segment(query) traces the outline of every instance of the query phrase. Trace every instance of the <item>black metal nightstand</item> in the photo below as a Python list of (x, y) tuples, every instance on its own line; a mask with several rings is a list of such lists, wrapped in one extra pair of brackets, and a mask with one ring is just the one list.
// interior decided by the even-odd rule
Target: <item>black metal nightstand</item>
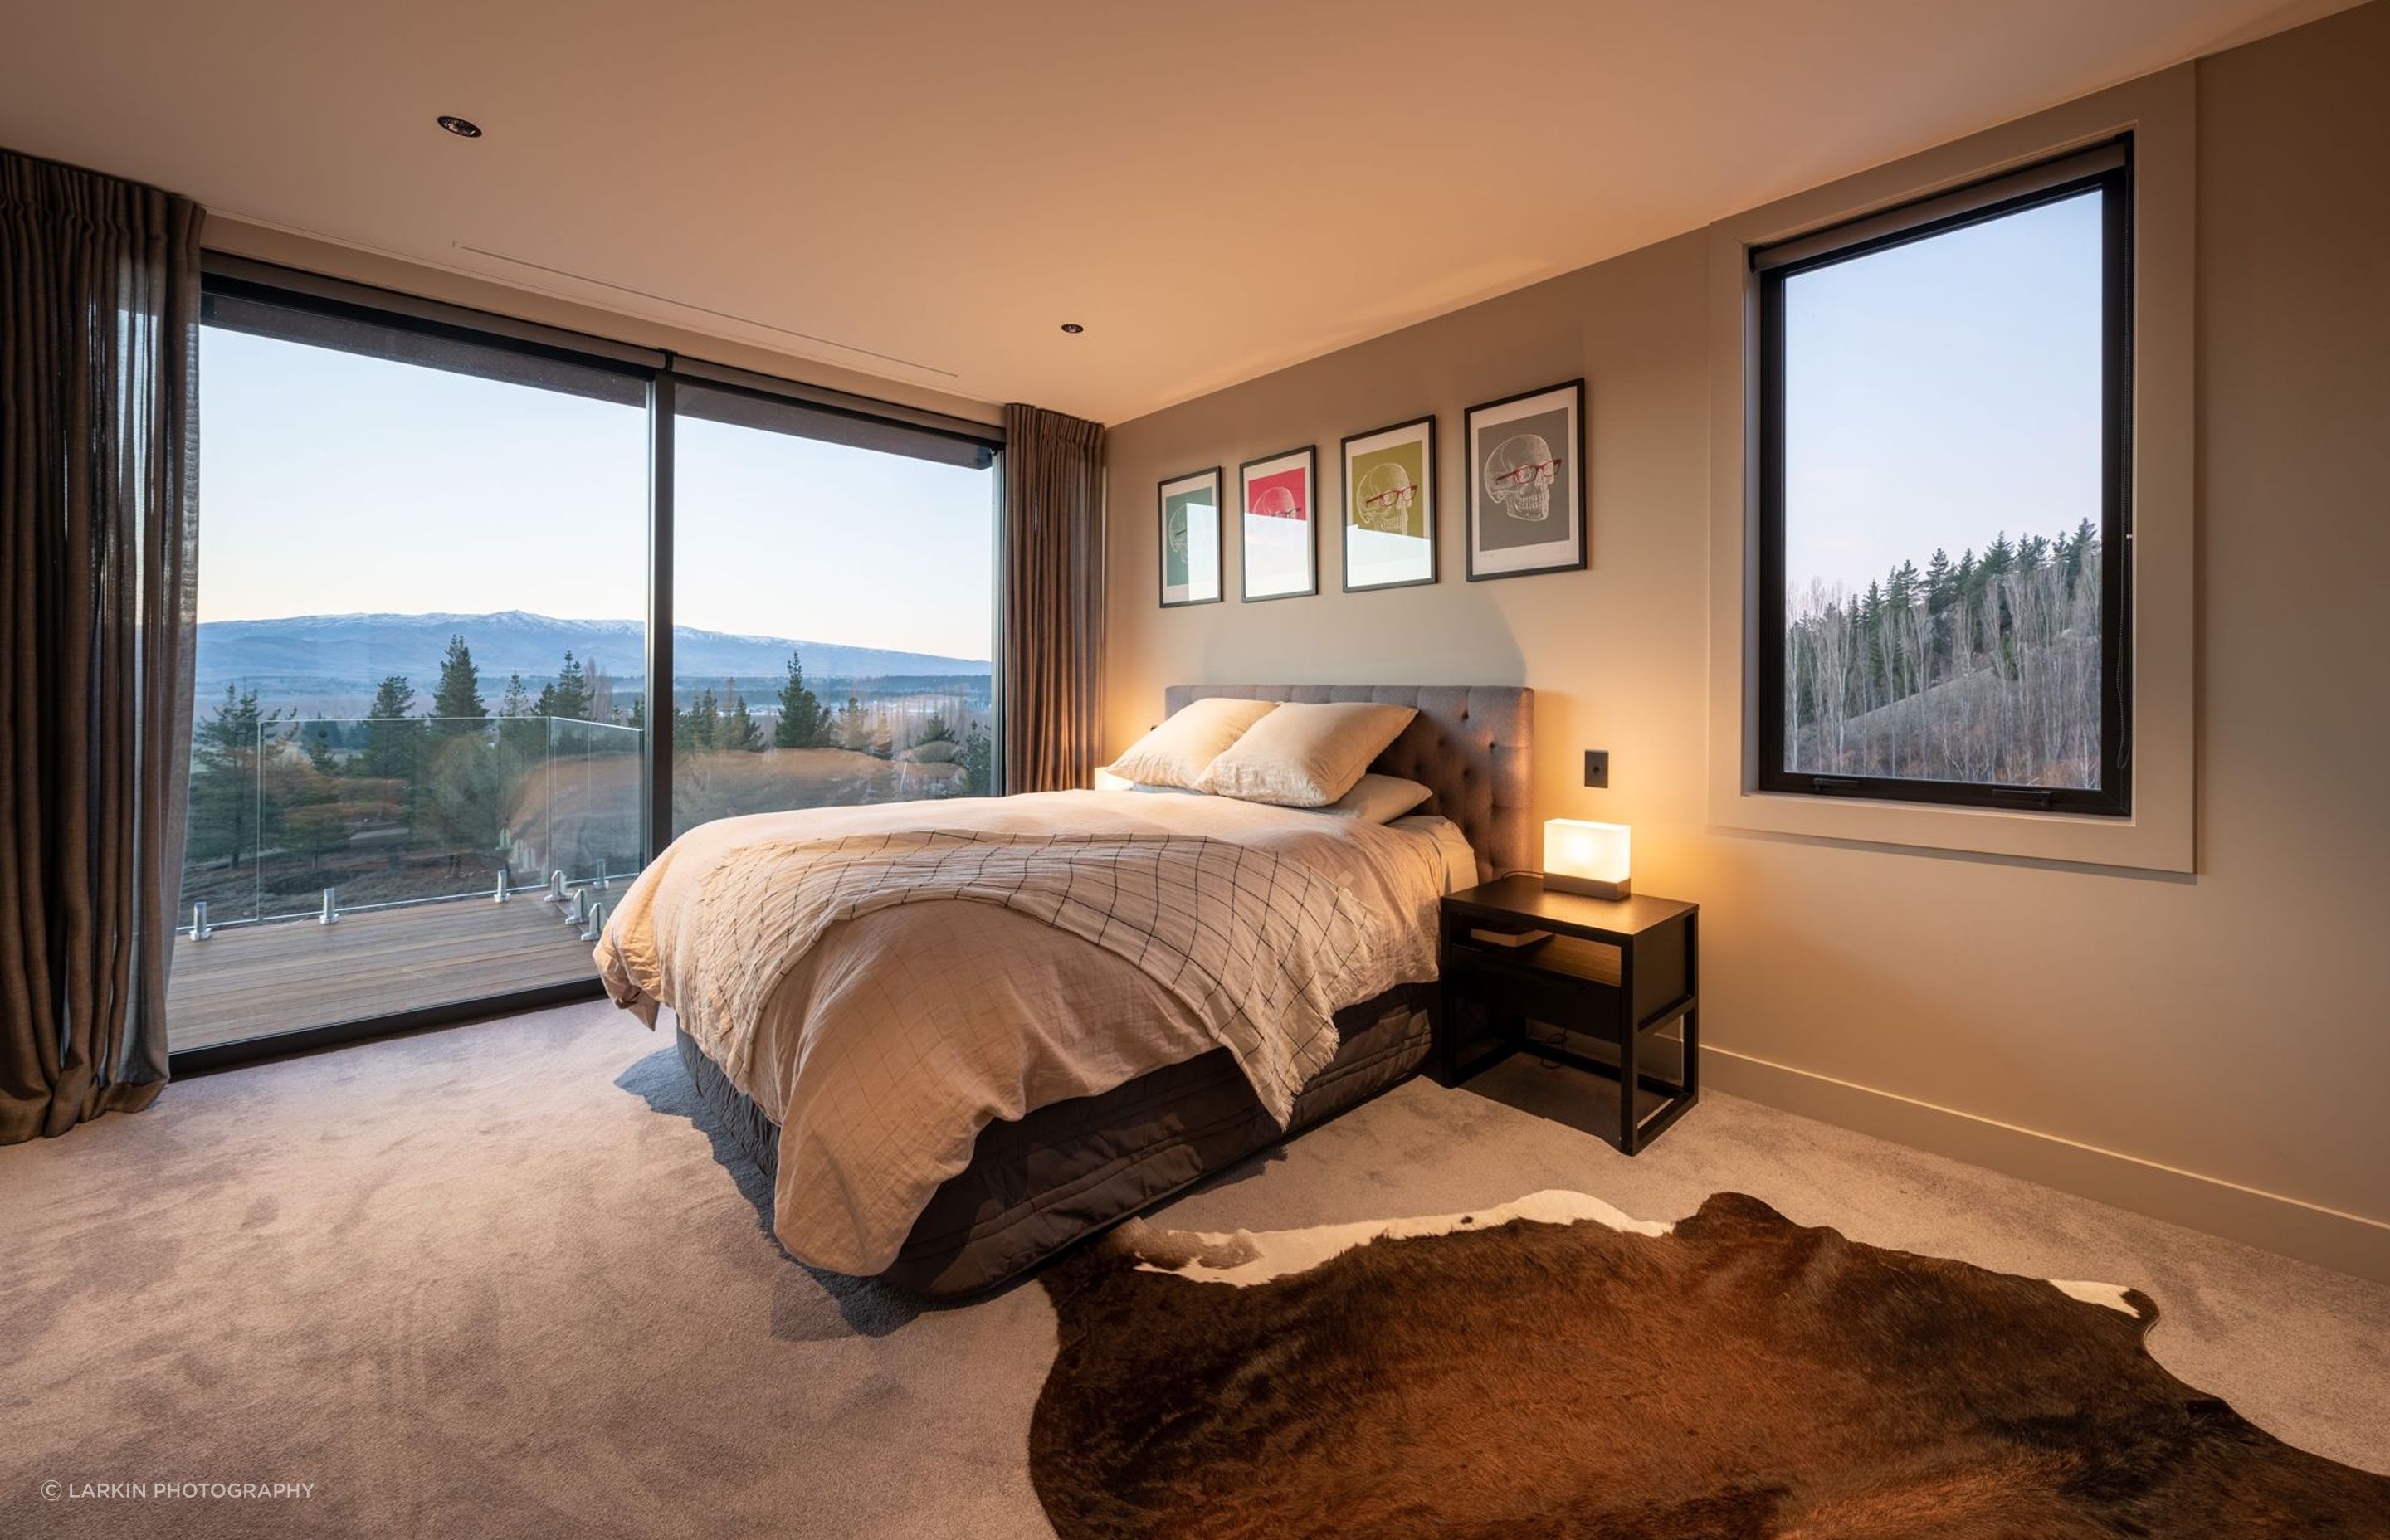
[[(1525, 1026), (1532, 1020), (1561, 1031), (1560, 1041), (1533, 1043), (1539, 1053), (1619, 1082), (1618, 1148), (1631, 1157), (1698, 1100), (1697, 905), (1639, 894), (1612, 901), (1546, 891), (1537, 877), (1511, 877), (1447, 896), (1442, 902), (1442, 998), (1431, 1066), (1437, 1083), (1451, 1086), (1530, 1045)], [(1650, 1038), (1681, 1020), (1680, 1075), (1672, 1083), (1640, 1067)], [(1615, 1064), (1568, 1047), (1566, 1033), (1579, 1033), (1615, 1050)], [(1548, 939), (1513, 946), (1485, 938), (1548, 932)], [(1660, 1096), (1658, 1107), (1638, 1113), (1638, 1090)], [(1469, 1019), (1481, 1013), (1489, 1030), (1471, 1039)]]

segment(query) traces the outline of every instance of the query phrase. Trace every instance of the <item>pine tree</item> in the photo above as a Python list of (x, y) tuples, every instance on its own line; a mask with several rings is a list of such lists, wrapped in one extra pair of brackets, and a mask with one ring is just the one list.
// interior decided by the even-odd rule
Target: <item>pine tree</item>
[(563, 662), (554, 681), (543, 688), (533, 708), (533, 715), (579, 720), (587, 718), (590, 704), (585, 672), (569, 648), (564, 655)]
[(786, 749), (825, 746), (830, 737), (829, 722), (816, 695), (805, 685), (800, 654), (792, 651), (789, 660), (787, 676), (779, 693), (779, 712), (773, 738), (775, 747)]
[(1979, 566), (1978, 571), (1986, 578), (1995, 579), (2005, 575), (2011, 568), (2014, 561), (2015, 548), (2003, 530), (1986, 551)]
[(677, 751), (697, 753), (713, 751), (717, 746), (719, 701), (710, 687), (694, 699), (687, 712), (675, 712), (675, 746)]
[(719, 747), (725, 751), (760, 751), (764, 745), (761, 731), (740, 694), (734, 678), (726, 681), (723, 720), (718, 730)]
[(2063, 562), (2063, 575), (2070, 593), (2083, 571), (2086, 558), (2099, 547), (2100, 533), (2096, 525), (2087, 517), (2082, 519), (2074, 533)]
[(1944, 549), (1935, 547), (1924, 573), (1926, 598), (1930, 613), (1937, 614), (1947, 608), (1952, 597), (1953, 567)]
[(1927, 685), (1935, 678), (1942, 661), (1950, 654), (1950, 622), (1947, 615), (1957, 599), (1960, 586), (1953, 565), (1943, 549), (1936, 546), (1926, 569), (1924, 580), (1927, 618)]
[(502, 699), (500, 715), (509, 718), (520, 718), (532, 714), (530, 699), (525, 683), (520, 672), (510, 674), (508, 686)]
[(459, 736), (474, 733), (490, 715), (480, 691), (478, 671), (462, 635), (453, 634), (442, 661), (430, 712), (436, 732), (443, 736)]
[(964, 744), (964, 761), (968, 794), (984, 796), (993, 793), (992, 738), (983, 726), (973, 722), (967, 734)]
[(206, 720), (195, 725), (187, 841), (192, 859), (224, 858), (227, 866), (238, 869), (245, 855), (254, 856), (276, 818), (277, 805), (259, 796), (265, 737), (283, 721), (283, 712), (263, 710), (254, 689), (243, 692), (228, 682), (224, 696)]

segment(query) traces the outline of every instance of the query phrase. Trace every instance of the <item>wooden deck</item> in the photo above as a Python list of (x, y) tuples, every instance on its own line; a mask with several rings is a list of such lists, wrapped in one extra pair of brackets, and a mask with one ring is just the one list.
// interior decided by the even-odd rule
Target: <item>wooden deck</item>
[(330, 927), (307, 919), (220, 930), (202, 942), (177, 937), (168, 998), (170, 1047), (185, 1049), (374, 1017), (595, 976), (590, 947), (565, 923), (560, 911), (533, 892), (501, 905), (484, 897), (405, 908), (351, 913)]

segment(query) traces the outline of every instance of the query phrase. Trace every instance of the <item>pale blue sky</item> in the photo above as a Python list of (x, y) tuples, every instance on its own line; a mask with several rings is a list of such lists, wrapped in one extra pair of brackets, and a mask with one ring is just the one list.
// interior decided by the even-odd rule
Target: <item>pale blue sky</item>
[(1980, 552), (1999, 533), (2054, 536), (2101, 514), (2101, 202), (2093, 193), (1792, 276), (1785, 282), (1787, 585), (1799, 597), (1816, 577), (1857, 594), (1906, 558), (1922, 570), (1938, 545), (1956, 562), (1966, 546)]
[[(633, 619), (645, 614), (646, 453), (643, 409), (212, 327), (203, 335), (199, 618), (204, 621), (318, 613), (526, 610), (570, 619)], [(986, 659), (992, 635), (992, 474), (727, 425), (686, 419), (678, 427), (676, 620), (686, 626)]]

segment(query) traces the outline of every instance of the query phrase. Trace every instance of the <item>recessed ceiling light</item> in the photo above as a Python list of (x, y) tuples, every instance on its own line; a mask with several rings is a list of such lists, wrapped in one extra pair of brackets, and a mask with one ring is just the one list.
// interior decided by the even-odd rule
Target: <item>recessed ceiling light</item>
[(1075, 335), (1084, 332), (1085, 328), (1081, 324), (1073, 322), (1061, 323), (1060, 328), (1064, 333)]
[(472, 122), (454, 115), (441, 115), (437, 119), (438, 125), (447, 132), (461, 137), (471, 139), (482, 137), (482, 130)]

